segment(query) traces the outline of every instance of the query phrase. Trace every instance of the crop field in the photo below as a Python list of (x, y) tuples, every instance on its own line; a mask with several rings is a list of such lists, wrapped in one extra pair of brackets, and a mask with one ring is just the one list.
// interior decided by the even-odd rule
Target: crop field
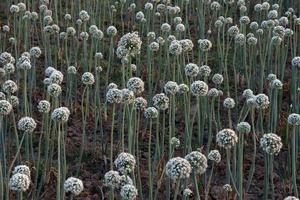
[(300, 0), (0, 0), (0, 200), (299, 200), (300, 192)]

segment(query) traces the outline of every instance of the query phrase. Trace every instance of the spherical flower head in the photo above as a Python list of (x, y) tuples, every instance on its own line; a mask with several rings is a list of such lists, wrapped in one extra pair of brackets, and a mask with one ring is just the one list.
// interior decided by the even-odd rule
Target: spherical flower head
[(294, 196), (287, 196), (289, 197), (285, 197), (284, 200), (298, 200), (300, 199)]
[(247, 122), (242, 122), (238, 123), (236, 128), (239, 133), (246, 134), (250, 133), (251, 129), (251, 127), (249, 123)]
[(159, 43), (155, 42), (151, 42), (149, 45), (149, 49), (153, 52), (157, 52), (159, 49)]
[(120, 185), (119, 186), (120, 188), (123, 187), (123, 186), (128, 184), (133, 185), (133, 181), (132, 180), (128, 175), (120, 175)]
[(39, 58), (41, 56), (42, 52), (40, 48), (38, 47), (32, 47), (30, 50), (30, 55), (35, 58)]
[(208, 155), (208, 159), (216, 163), (219, 163), (221, 160), (221, 155), (219, 151), (217, 150), (211, 150)]
[(130, 69), (131, 67), (132, 72), (136, 72), (137, 70), (137, 66), (134, 64), (130, 64)]
[(178, 91), (178, 84), (176, 82), (172, 81), (168, 81), (165, 85), (164, 88), (165, 93), (169, 95), (175, 95)]
[(18, 89), (18, 88), (17, 84), (13, 81), (12, 80), (8, 80), (4, 82), (2, 86), (3, 91), (8, 94), (14, 94)]
[(72, 17), (71, 15), (67, 13), (67, 14), (64, 15), (64, 19), (67, 21), (69, 21), (73, 18)]
[(287, 17), (283, 16), (280, 18), (279, 17), (279, 21), (280, 25), (285, 26), (287, 26), (289, 23), (289, 19)]
[(285, 28), (282, 26), (275, 26), (272, 31), (273, 36), (277, 36), (284, 37), (285, 33)]
[(30, 179), (27, 175), (19, 173), (17, 173), (13, 175), (10, 179), (8, 185), (10, 189), (15, 191), (24, 192), (29, 189), (30, 183)]
[(121, 189), (120, 194), (123, 200), (132, 200), (136, 199), (136, 198), (138, 194), (138, 192), (135, 186), (130, 184), (128, 184), (124, 185)]
[(212, 48), (212, 44), (210, 40), (206, 39), (199, 39), (198, 42), (200, 51), (206, 52), (210, 50)]
[(193, 171), (199, 174), (203, 174), (206, 170), (208, 166), (207, 163), (207, 157), (206, 159), (205, 155), (198, 151), (193, 151), (191, 152), (185, 156), (185, 159), (189, 162), (191, 166)]
[(56, 70), (56, 69), (50, 66), (46, 68), (45, 71), (45, 75), (46, 77), (50, 77), (53, 72), (58, 70)]
[(250, 18), (247, 16), (242, 16), (239, 21), (240, 21), (240, 23), (244, 25), (248, 25), (250, 22)]
[(224, 192), (232, 192), (233, 191), (231, 185), (230, 184), (227, 184), (223, 185), (223, 188)]
[(75, 36), (76, 32), (75, 28), (71, 27), (67, 27), (66, 32), (66, 33), (68, 37), (71, 37)]
[(206, 96), (208, 91), (208, 86), (205, 82), (201, 81), (196, 81), (192, 83), (190, 87), (190, 90), (194, 96)]
[(143, 111), (147, 106), (147, 100), (142, 97), (137, 97), (134, 101), (134, 109), (139, 111)]
[(61, 86), (55, 83), (51, 84), (47, 87), (47, 90), (48, 94), (52, 97), (58, 97), (61, 93), (62, 91)]
[(119, 156), (115, 159), (114, 163), (116, 167), (120, 173), (125, 175), (129, 174), (134, 171), (136, 163), (136, 161), (133, 155), (130, 154), (125, 152), (123, 152), (118, 155)]
[(9, 63), (5, 65), (4, 64), (3, 71), (4, 69), (4, 73), (11, 74), (15, 72), (15, 68), (14, 64), (10, 63)]
[(175, 28), (176, 32), (180, 33), (185, 32), (186, 28), (185, 28), (184, 24), (183, 24), (180, 23), (176, 25), (176, 30)]
[(253, 22), (251, 22), (250, 25), (250, 29), (255, 30), (257, 30), (259, 27), (258, 23), (255, 21)]
[(7, 115), (11, 112), (12, 108), (12, 105), (6, 100), (0, 100), (0, 115)]
[(4, 52), (0, 54), (0, 63), (3, 65), (7, 64), (12, 62), (12, 58), (13, 58), (11, 54), (6, 52)]
[(51, 114), (51, 119), (58, 122), (59, 123), (66, 123), (68, 121), (70, 114), (70, 112), (68, 108), (66, 107), (60, 107), (55, 109), (54, 109), (52, 113)]
[(270, 9), (270, 4), (267, 2), (263, 2), (262, 5), (262, 10), (267, 11)]
[(113, 83), (110, 83), (107, 87), (108, 91), (110, 89), (118, 89), (118, 88), (117, 84)]
[(231, 149), (237, 142), (238, 138), (234, 130), (230, 129), (224, 129), (220, 131), (219, 131), (216, 136), (216, 141), (220, 147), (222, 147), (226, 149)]
[(115, 36), (117, 34), (117, 30), (116, 27), (112, 26), (109, 26), (107, 29), (107, 35), (111, 37)]
[(211, 70), (209, 66), (208, 65), (204, 65), (199, 68), (199, 72), (200, 76), (205, 77), (206, 77), (210, 76)]
[(177, 40), (173, 40), (170, 45), (169, 48), (169, 53), (176, 56), (180, 55), (182, 52), (182, 47), (181, 43)]
[(268, 12), (267, 17), (270, 19), (276, 19), (278, 17), (278, 13), (277, 10), (272, 10)]
[(193, 50), (194, 46), (193, 42), (191, 41), (193, 40), (188, 39), (184, 39), (179, 41), (182, 47), (182, 51), (185, 52), (189, 52)]
[(288, 123), (293, 126), (299, 126), (300, 124), (300, 115), (295, 113), (291, 113), (288, 117)]
[(287, 27), (284, 31), (284, 36), (287, 37), (292, 37), (294, 34), (293, 30), (288, 28)]
[(192, 190), (188, 188), (186, 188), (185, 190), (184, 188), (183, 195), (183, 196), (187, 198), (188, 197), (192, 196), (193, 194)]
[(127, 88), (132, 91), (136, 94), (141, 94), (144, 90), (144, 83), (140, 78), (136, 77), (133, 77), (129, 79), (127, 83)]
[(185, 68), (185, 75), (189, 77), (196, 77), (198, 74), (200, 70), (198, 66), (199, 65), (197, 65), (193, 63), (190, 63), (186, 65)]
[(8, 25), (4, 25), (2, 28), (2, 30), (5, 34), (6, 33), (10, 32), (10, 27)]
[(220, 10), (221, 9), (221, 5), (216, 1), (215, 1), (210, 4), (210, 8), (212, 11), (216, 11), (215, 12)]
[(219, 74), (214, 74), (212, 78), (212, 80), (215, 85), (221, 85), (223, 81), (224, 80), (223, 75)]
[(257, 38), (253, 37), (249, 37), (247, 40), (247, 44), (250, 46), (255, 46), (256, 45), (258, 41)]
[(239, 34), (239, 30), (238, 26), (234, 25), (236, 26), (232, 26), (228, 29), (227, 33), (228, 33), (230, 37), (235, 37)]
[(153, 4), (149, 2), (147, 2), (144, 6), (145, 10), (153, 10)]
[(111, 170), (107, 172), (106, 172), (104, 176), (104, 181), (106, 186), (114, 188), (118, 188), (120, 186), (121, 178), (121, 177), (118, 171), (115, 171)]
[(178, 179), (182, 179), (189, 178), (192, 168), (190, 162), (187, 160), (183, 158), (179, 157), (176, 157), (169, 160), (166, 165), (166, 175), (171, 179), (175, 181)]
[(20, 10), (18, 6), (16, 5), (11, 5), (10, 7), (10, 11), (12, 14), (19, 13)]
[(214, 27), (218, 29), (218, 31), (222, 28), (223, 24), (223, 22), (222, 21), (218, 19), (218, 20), (215, 21), (214, 26)]
[(29, 178), (31, 174), (30, 169), (28, 166), (24, 165), (19, 165), (17, 166), (16, 166), (12, 172), (13, 175), (20, 173), (21, 174), (27, 175)]
[(210, 97), (216, 97), (220, 96), (219, 90), (215, 88), (211, 88), (208, 92), (207, 95)]
[(126, 105), (132, 104), (134, 101), (135, 97), (134, 92), (126, 88), (125, 88), (121, 90), (122, 92), (122, 103)]
[(254, 94), (252, 90), (250, 89), (245, 89), (243, 92), (242, 96), (246, 98), (247, 99), (255, 97), (254, 96)]
[(42, 113), (49, 113), (50, 111), (51, 106), (49, 101), (45, 100), (41, 100), (41, 102), (40, 100), (37, 106), (39, 112)]
[(246, 38), (244, 34), (237, 34), (234, 39), (235, 39), (235, 44), (242, 46), (246, 43)]
[(291, 62), (293, 67), (297, 67), (300, 68), (300, 56), (296, 56), (298, 57), (294, 57), (292, 60), (292, 62)]
[(138, 36), (138, 32), (134, 32), (132, 33), (128, 33), (121, 37), (120, 41), (118, 43), (117, 54), (118, 58), (129, 57), (127, 56), (134, 57), (140, 54), (141, 49), (142, 41), (139, 35)]
[(95, 81), (94, 76), (93, 74), (89, 72), (86, 72), (82, 75), (81, 80), (84, 85), (93, 85)]
[(87, 22), (90, 18), (89, 13), (88, 15), (87, 11), (83, 10), (81, 10), (79, 14), (79, 18), (84, 22)]
[(114, 104), (118, 104), (122, 102), (122, 91), (118, 89), (112, 88), (113, 89), (109, 89), (106, 94), (106, 101), (109, 103)]
[(183, 83), (179, 85), (178, 88), (178, 93), (181, 94), (185, 94), (189, 92), (189, 89), (188, 85), (187, 85)]
[(158, 110), (154, 107), (149, 107), (145, 109), (144, 114), (145, 118), (148, 119), (154, 119), (158, 117)]
[(18, 69), (23, 70), (27, 70), (31, 69), (32, 66), (31, 65), (30, 58), (26, 56), (21, 56), (18, 60), (16, 65)]
[(80, 41), (87, 41), (89, 37), (89, 34), (86, 32), (82, 32), (78, 35), (80, 36), (78, 37)]
[(275, 46), (280, 46), (282, 42), (282, 38), (279, 36), (273, 36), (271, 39), (271, 44)]
[(153, 105), (159, 110), (164, 110), (168, 109), (169, 105), (169, 99), (166, 94), (162, 93), (158, 94), (157, 94), (152, 98), (153, 102)]
[(283, 83), (278, 79), (276, 79), (271, 82), (271, 87), (274, 89), (282, 89), (283, 85)]
[(178, 138), (174, 137), (172, 137), (170, 141), (171, 146), (175, 148), (178, 148), (180, 145), (180, 140)]
[(223, 106), (228, 109), (231, 109), (235, 107), (235, 103), (234, 99), (230, 98), (226, 98), (223, 103)]
[(257, 109), (264, 109), (268, 108), (270, 103), (269, 100), (268, 96), (264, 94), (259, 94), (254, 97), (254, 102)]
[(161, 26), (161, 31), (165, 33), (167, 33), (171, 31), (171, 26), (167, 23), (163, 23)]
[(182, 18), (180, 17), (174, 17), (174, 19), (173, 20), (176, 25), (182, 23)]
[(140, 21), (145, 18), (144, 13), (142, 11), (138, 11), (140, 12), (137, 12), (135, 17), (137, 21)]
[(170, 35), (167, 37), (167, 41), (171, 43), (172, 41), (176, 40), (176, 36), (174, 35)]
[(269, 134), (264, 134), (262, 138), (260, 140), (260, 145), (267, 154), (273, 155), (277, 155), (280, 151), (283, 145), (281, 141), (281, 138), (277, 135), (273, 133), (267, 133)]
[(18, 122), (18, 128), (19, 130), (24, 132), (25, 133), (32, 133), (35, 129), (37, 125), (34, 119), (30, 117), (25, 117), (21, 118)]
[(63, 82), (63, 77), (64, 79), (63, 73), (57, 70), (54, 70), (51, 74), (49, 78), (51, 82), (51, 83), (60, 84)]
[(77, 70), (75, 66), (69, 66), (67, 70), (68, 75), (69, 74), (73, 74), (74, 76), (77, 72)]
[(82, 192), (84, 188), (82, 180), (79, 179), (74, 177), (70, 177), (66, 180), (65, 180), (64, 184), (64, 188), (65, 192), (69, 192), (73, 194), (74, 195), (78, 195)]

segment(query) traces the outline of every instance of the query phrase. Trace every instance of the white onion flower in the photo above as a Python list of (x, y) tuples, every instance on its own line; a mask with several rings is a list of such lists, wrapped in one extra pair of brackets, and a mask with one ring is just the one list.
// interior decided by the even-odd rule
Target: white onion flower
[(70, 177), (66, 180), (65, 180), (64, 184), (64, 188), (65, 192), (69, 192), (73, 194), (74, 195), (78, 195), (82, 192), (84, 188), (83, 183), (80, 179), (72, 177)]

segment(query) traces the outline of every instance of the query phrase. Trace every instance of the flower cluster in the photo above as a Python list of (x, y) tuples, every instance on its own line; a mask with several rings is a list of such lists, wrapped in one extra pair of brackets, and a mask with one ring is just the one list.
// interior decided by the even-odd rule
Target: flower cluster
[(205, 82), (201, 81), (196, 81), (192, 83), (190, 88), (191, 92), (194, 96), (206, 96), (208, 91), (208, 86)]
[(269, 134), (264, 134), (262, 138), (260, 140), (260, 144), (263, 149), (267, 154), (276, 155), (279, 153), (283, 145), (281, 141), (281, 138), (277, 135), (273, 133), (267, 133)]
[(119, 156), (115, 159), (114, 163), (119, 172), (125, 175), (130, 173), (135, 170), (134, 169), (136, 164), (136, 161), (133, 155), (130, 154), (125, 152), (123, 152), (118, 155)]
[(19, 191), (20, 192), (24, 192), (29, 189), (30, 183), (30, 177), (25, 174), (19, 173), (15, 173), (17, 174), (13, 174), (13, 175), (10, 179), (8, 185), (11, 190)]
[(119, 58), (130, 57), (134, 57), (140, 54), (142, 42), (137, 32), (132, 32), (134, 33), (128, 33), (121, 37), (120, 42), (119, 40), (117, 51), (116, 50), (117, 55)]
[(164, 110), (168, 109), (169, 105), (169, 98), (163, 93), (159, 93), (161, 94), (157, 94), (151, 99), (153, 100), (153, 104), (156, 108), (160, 110)]
[(219, 151), (217, 150), (211, 150), (208, 155), (208, 159), (214, 162), (219, 163), (221, 160), (221, 155)]
[(207, 157), (206, 159), (205, 155), (198, 151), (192, 151), (192, 152), (186, 155), (185, 158), (187, 160), (188, 160), (192, 168), (195, 172), (199, 174), (203, 174), (206, 170), (208, 166), (207, 163)]
[(73, 194), (74, 195), (78, 195), (82, 192), (84, 188), (83, 183), (80, 179), (74, 177), (70, 177), (66, 180), (65, 180), (64, 184), (64, 188), (65, 192), (69, 192)]
[(231, 149), (237, 142), (238, 138), (235, 132), (231, 129), (224, 129), (220, 131), (219, 131), (216, 136), (216, 141), (220, 147), (222, 147), (226, 149)]
[(66, 107), (61, 107), (54, 109), (52, 113), (51, 114), (51, 119), (60, 123), (64, 123), (68, 121), (70, 114), (70, 112), (68, 108)]
[(176, 157), (169, 160), (166, 165), (166, 174), (170, 179), (174, 180), (188, 178), (190, 175), (192, 168), (188, 160), (185, 159), (180, 157)]
[(25, 133), (32, 133), (35, 129), (37, 124), (36, 123), (34, 119), (30, 117), (24, 117), (20, 119), (18, 123), (18, 128), (19, 130), (24, 132)]

